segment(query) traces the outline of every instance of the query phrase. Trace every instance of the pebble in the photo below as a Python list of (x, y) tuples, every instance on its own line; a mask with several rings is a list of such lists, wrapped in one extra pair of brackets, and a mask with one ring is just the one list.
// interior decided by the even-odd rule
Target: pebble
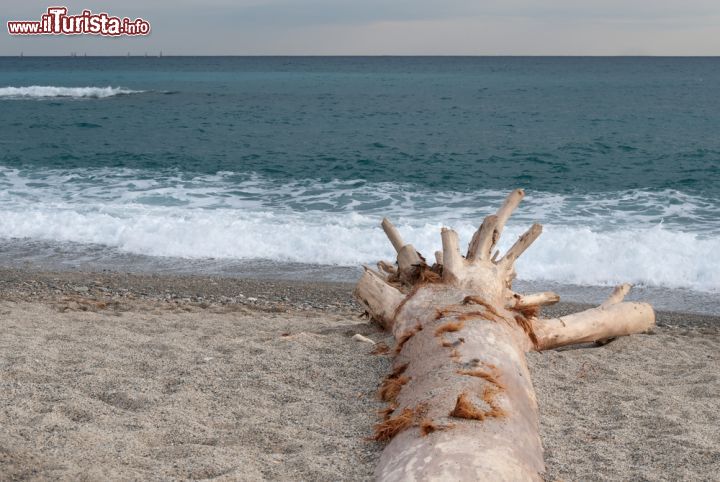
[(369, 343), (375, 345), (374, 341), (360, 334), (354, 334), (352, 337), (353, 340), (361, 342)]
[(138, 301), (170, 303), (177, 305), (190, 304), (196, 308), (210, 308), (220, 306), (250, 306), (268, 310), (281, 312), (290, 310), (347, 312), (347, 316), (354, 316), (363, 311), (352, 296), (353, 285), (348, 283), (332, 283), (258, 280), (229, 278), (210, 278), (201, 276), (151, 275), (119, 273), (104, 271), (99, 273), (67, 272), (47, 272), (10, 268), (0, 268), (0, 300), (27, 301), (47, 300), (53, 302), (59, 301), (65, 305), (72, 299), (79, 301), (97, 301), (119, 303), (127, 310), (137, 306)]

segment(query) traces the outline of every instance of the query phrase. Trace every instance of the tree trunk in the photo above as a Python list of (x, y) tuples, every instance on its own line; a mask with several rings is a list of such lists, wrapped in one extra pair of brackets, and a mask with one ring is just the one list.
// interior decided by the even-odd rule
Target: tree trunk
[(456, 232), (442, 228), (442, 251), (435, 254), (436, 263), (430, 267), (411, 245), (404, 243), (397, 229), (386, 218), (381, 224), (398, 253), (397, 265), (381, 261), (379, 273), (367, 267), (355, 290), (356, 297), (363, 303), (372, 317), (393, 333), (397, 341), (394, 370), (381, 385), (380, 395), (389, 404), (383, 419), (376, 427), (376, 439), (388, 442), (375, 472), (378, 480), (539, 480), (544, 469), (536, 399), (525, 358), (526, 351), (548, 349), (575, 343), (606, 340), (618, 336), (646, 331), (654, 325), (654, 312), (648, 304), (622, 302), (630, 285), (621, 285), (601, 307), (554, 319), (539, 319), (539, 307), (557, 302), (560, 298), (551, 292), (523, 295), (512, 292), (511, 285), (515, 276), (514, 263), (541, 233), (542, 226), (535, 224), (499, 259), (491, 254), (508, 219), (524, 196), (522, 189), (511, 193), (497, 213), (486, 218), (473, 237), (465, 258), (460, 254)]

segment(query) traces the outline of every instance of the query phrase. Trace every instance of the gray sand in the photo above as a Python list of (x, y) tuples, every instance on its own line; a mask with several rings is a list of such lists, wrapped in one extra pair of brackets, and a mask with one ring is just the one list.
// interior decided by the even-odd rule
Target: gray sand
[(621, 338), (605, 346), (533, 353), (528, 356), (538, 400), (548, 480), (720, 480), (720, 330), (658, 328), (654, 335), (637, 335)]
[[(377, 340), (388, 339), (372, 325), (359, 318), (346, 285), (259, 282), (221, 279), (37, 273), (0, 270), (0, 480), (163, 480), (184, 479), (259, 480), (368, 480), (383, 446), (367, 440), (381, 404), (375, 399), (376, 386), (389, 369), (390, 358), (369, 354), (369, 345), (351, 339), (356, 332)], [(717, 480), (720, 469), (720, 324), (716, 318), (663, 313), (654, 334), (626, 337), (602, 347), (589, 347), (528, 355), (541, 413), (541, 432), (546, 450), (547, 480)], [(561, 304), (554, 312), (579, 309)]]
[(0, 438), (0, 465), (5, 478), (39, 476), (43, 479), (98, 480), (111, 478), (162, 479), (202, 479), (222, 476), (243, 480), (280, 479), (330, 480), (367, 478), (379, 448), (364, 439), (375, 418), (372, 410), (381, 406), (374, 399), (375, 385), (387, 370), (388, 359), (368, 354), (368, 345), (354, 342), (348, 332), (378, 336), (369, 325), (340, 317), (234, 312), (221, 314), (203, 311), (175, 312), (164, 310), (112, 314), (69, 311), (59, 313), (47, 304), (5, 303), (1, 305), (3, 335), (0, 349), (2, 367), (0, 423), (4, 428)]

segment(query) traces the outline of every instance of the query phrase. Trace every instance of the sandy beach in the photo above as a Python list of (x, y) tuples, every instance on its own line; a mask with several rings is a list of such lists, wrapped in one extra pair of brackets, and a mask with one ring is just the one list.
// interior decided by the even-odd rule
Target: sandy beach
[[(101, 273), (48, 273), (0, 268), (0, 480), (369, 480), (383, 445), (368, 440), (382, 404), (376, 397), (376, 389), (392, 363), (390, 355), (374, 355), (370, 344), (353, 340), (354, 333), (391, 344), (391, 339), (364, 318), (351, 296), (352, 285)], [(716, 480), (720, 465), (720, 319), (690, 314), (660, 313), (654, 333), (622, 338), (608, 344), (529, 354), (529, 362), (538, 398), (548, 480)], [(545, 313), (559, 314), (583, 308), (562, 302)]]

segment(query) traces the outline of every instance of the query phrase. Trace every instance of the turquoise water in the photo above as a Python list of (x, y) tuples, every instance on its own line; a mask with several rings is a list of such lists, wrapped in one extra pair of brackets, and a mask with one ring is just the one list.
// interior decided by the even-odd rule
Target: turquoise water
[(535, 220), (545, 224), (545, 232), (518, 267), (521, 279), (579, 286), (603, 286), (626, 280), (648, 287), (717, 294), (720, 288), (720, 58), (339, 58), (23, 58), (0, 58), (0, 263), (29, 262), (122, 267), (185, 266), (190, 272), (210, 263), (221, 272), (243, 272), (264, 266), (308, 276), (354, 277), (351, 267), (393, 255), (376, 224), (383, 215), (390, 215), (413, 243), (429, 254), (439, 246), (438, 229), (443, 224), (454, 226), (464, 240), (511, 188), (524, 187), (529, 195), (508, 229), (506, 244)]
[(137, 95), (110, 97), (101, 102), (75, 102), (60, 97), (44, 102), (2, 102), (3, 162), (7, 167), (100, 167), (150, 169), (175, 168), (184, 172), (251, 172), (279, 179), (364, 180), (370, 182), (409, 182), (429, 188), (455, 190), (508, 189), (522, 183), (529, 190), (560, 192), (675, 189), (717, 197), (720, 192), (720, 59), (610, 58), (8, 58), (0, 59), (0, 86), (117, 86), (144, 92)]

